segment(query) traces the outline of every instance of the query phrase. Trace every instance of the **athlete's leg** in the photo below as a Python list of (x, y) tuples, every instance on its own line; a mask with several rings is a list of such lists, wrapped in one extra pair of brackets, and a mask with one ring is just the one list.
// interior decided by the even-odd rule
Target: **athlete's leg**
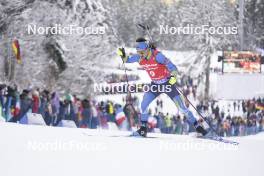
[[(183, 100), (184, 100), (182, 96), (178, 91), (175, 86), (176, 85), (171, 85), (171, 87), (170, 91), (166, 92), (166, 93), (172, 100), (176, 105), (179, 110), (187, 117), (187, 121), (191, 124), (193, 124), (197, 121), (193, 114), (186, 106)], [(169, 83), (166, 84), (169, 85)]]
[(186, 106), (181, 95), (178, 95), (173, 98), (172, 99), (181, 112), (187, 117), (187, 121), (191, 124), (193, 124), (197, 121), (193, 114)]
[(204, 136), (208, 133), (207, 130), (203, 129), (205, 128), (201, 126), (197, 121), (193, 114), (186, 106), (181, 95), (177, 95), (177, 96), (173, 98), (173, 100), (177, 106), (178, 106), (180, 111), (187, 117), (187, 121), (191, 124), (194, 125), (195, 128), (197, 132), (202, 134)]
[(137, 131), (132, 134), (134, 136), (141, 136), (146, 137), (147, 133), (147, 121), (149, 116), (148, 111), (148, 107), (151, 102), (159, 95), (159, 93), (149, 92), (151, 91), (144, 93), (143, 99), (141, 103), (141, 126)]
[(187, 108), (184, 102), (184, 99), (182, 95), (180, 95), (176, 88), (173, 85), (171, 91), (166, 93), (174, 102), (180, 111), (187, 117), (187, 121), (194, 126), (197, 132), (203, 134), (201, 135), (206, 135), (207, 133), (207, 131), (199, 124), (198, 124), (197, 120), (194, 116), (192, 112)]
[(146, 123), (148, 119), (149, 114), (148, 113), (148, 107), (151, 102), (157, 97), (154, 93), (150, 92), (146, 92), (143, 97), (143, 99), (141, 103), (141, 121), (142, 123)]

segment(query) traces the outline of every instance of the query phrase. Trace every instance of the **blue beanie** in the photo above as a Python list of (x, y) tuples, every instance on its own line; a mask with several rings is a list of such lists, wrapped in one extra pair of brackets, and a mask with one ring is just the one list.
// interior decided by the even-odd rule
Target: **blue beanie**
[(138, 42), (137, 47), (136, 45), (136, 50), (144, 50), (148, 49), (148, 44), (145, 42)]

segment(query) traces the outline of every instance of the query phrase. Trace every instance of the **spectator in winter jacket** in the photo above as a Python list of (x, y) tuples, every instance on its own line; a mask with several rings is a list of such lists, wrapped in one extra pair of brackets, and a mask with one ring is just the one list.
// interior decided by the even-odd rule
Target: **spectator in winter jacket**
[(10, 86), (8, 86), (7, 89), (6, 101), (4, 107), (5, 111), (4, 114), (6, 119), (9, 120), (12, 118), (11, 114), (12, 102), (16, 97), (16, 92), (15, 88), (14, 88)]
[(184, 115), (183, 123), (183, 127), (182, 132), (184, 133), (181, 133), (187, 135), (189, 132), (189, 124), (187, 123), (187, 119)]
[(172, 120), (168, 113), (167, 112), (167, 116), (166, 114), (164, 121), (165, 119), (166, 132), (164, 133), (171, 133), (172, 129)]
[(32, 93), (32, 98), (33, 102), (32, 113), (38, 113), (39, 111), (40, 103), (39, 92), (37, 90), (33, 90)]
[(180, 115), (177, 115), (175, 123), (176, 124), (175, 131), (176, 134), (182, 134), (183, 130), (183, 123), (181, 119)]
[(4, 98), (6, 85), (1, 84), (0, 87), (0, 106), (3, 107), (4, 107)]
[(52, 121), (51, 118), (49, 111), (48, 112), (50, 99), (49, 95), (49, 91), (45, 90), (41, 92), (40, 99), (39, 113), (41, 114), (45, 121), (47, 125), (50, 125), (51, 121)]
[(20, 96), (20, 111), (18, 115), (16, 116), (15, 116), (8, 121), (12, 122), (16, 122), (23, 118), (29, 110), (32, 110), (32, 100), (33, 99), (29, 98), (29, 91), (27, 90), (23, 90), (22, 94)]
[(106, 111), (108, 115), (108, 121), (114, 122), (115, 121), (114, 114), (114, 107), (112, 102), (108, 101), (107, 100)]
[(65, 109), (65, 119), (68, 120), (74, 120), (72, 121), (76, 122), (75, 114), (72, 102), (68, 100), (65, 100), (64, 103), (65, 107), (64, 111)]
[(94, 102), (90, 102), (91, 104), (90, 103), (91, 109), (90, 107), (91, 111), (91, 116), (92, 118), (91, 123), (91, 127), (92, 129), (96, 129), (98, 125), (98, 114), (97, 110), (95, 106), (95, 103)]
[(85, 99), (82, 101), (83, 112), (82, 110), (82, 118), (83, 116), (82, 123), (81, 121), (82, 126), (89, 128), (91, 128), (91, 123), (92, 119), (91, 114), (90, 104), (89, 100)]
[(58, 124), (58, 116), (60, 108), (60, 104), (59, 95), (57, 92), (53, 92), (51, 96), (51, 110), (52, 124), (54, 125)]

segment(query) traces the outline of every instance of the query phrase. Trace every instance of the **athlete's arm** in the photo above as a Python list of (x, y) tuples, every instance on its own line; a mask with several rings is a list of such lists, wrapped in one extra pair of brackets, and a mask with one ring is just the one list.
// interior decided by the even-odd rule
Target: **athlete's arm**
[(176, 66), (167, 58), (161, 53), (159, 52), (156, 56), (156, 61), (161, 64), (164, 64), (170, 72), (171, 73), (175, 71), (177, 72), (178, 70)]
[(178, 70), (176, 66), (168, 59), (161, 53), (158, 53), (156, 57), (156, 61), (161, 64), (164, 64), (167, 68), (169, 71), (171, 75), (170, 79), (169, 80), (169, 84), (173, 85), (176, 84), (177, 80), (177, 74)]
[(127, 56), (124, 48), (118, 48), (117, 50), (117, 54), (121, 57), (124, 63), (129, 63), (138, 62), (140, 59), (140, 55), (136, 54), (135, 54), (131, 56)]
[(140, 59), (140, 55), (136, 54), (133, 54), (135, 55), (128, 56), (126, 59), (125, 63), (129, 63), (138, 62)]

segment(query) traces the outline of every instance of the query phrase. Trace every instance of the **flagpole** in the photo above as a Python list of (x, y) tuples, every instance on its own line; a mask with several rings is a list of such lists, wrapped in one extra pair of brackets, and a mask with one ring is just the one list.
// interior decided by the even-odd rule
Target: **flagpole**
[(14, 58), (13, 48), (12, 47), (14, 39), (13, 36), (13, 32), (11, 29), (10, 34), (10, 46), (9, 44), (10, 48), (9, 46), (10, 52), (10, 72), (9, 79), (10, 83), (12, 83), (14, 79), (15, 73), (15, 64), (16, 58), (15, 60), (16, 55)]
[(10, 79), (10, 75), (11, 63), (10, 65), (11, 61), (11, 51), (12, 39), (11, 41), (8, 35), (8, 39), (6, 40), (8, 40), (7, 47), (7, 68), (8, 66), (7, 73), (7, 83), (9, 84)]

